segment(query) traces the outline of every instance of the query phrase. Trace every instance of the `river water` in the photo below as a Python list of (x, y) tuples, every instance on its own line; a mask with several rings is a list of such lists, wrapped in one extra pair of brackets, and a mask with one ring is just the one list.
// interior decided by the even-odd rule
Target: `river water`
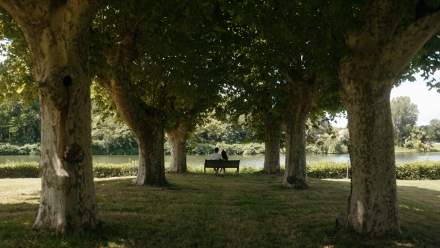
[[(431, 152), (429, 153), (396, 153), (396, 161), (398, 165), (406, 162), (421, 161), (440, 161), (440, 152)], [(349, 162), (349, 158), (348, 154), (307, 154), (307, 161), (309, 165), (317, 162)], [(106, 156), (94, 156), (93, 159), (95, 163), (119, 164), (120, 163), (131, 163), (136, 164), (137, 160), (137, 156), (104, 155)], [(237, 159), (241, 160), (240, 165), (241, 168), (249, 168), (260, 169), (263, 167), (264, 155), (255, 155), (253, 156), (230, 156), (230, 159)], [(0, 164), (10, 162), (23, 162), (38, 161), (40, 157), (36, 156), (0, 156)], [(204, 156), (190, 155), (187, 160), (189, 166), (194, 169), (199, 169), (203, 167), (204, 160), (208, 157)], [(166, 166), (169, 166), (170, 156), (166, 156), (165, 159)], [(281, 155), (281, 164), (283, 167), (284, 161), (284, 155)]]

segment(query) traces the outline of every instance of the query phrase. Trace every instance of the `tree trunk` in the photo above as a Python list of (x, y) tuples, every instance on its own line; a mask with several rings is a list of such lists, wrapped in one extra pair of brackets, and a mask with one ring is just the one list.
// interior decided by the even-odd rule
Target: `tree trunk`
[[(395, 234), (399, 232), (398, 211), (396, 189), (396, 174), (393, 129), (389, 97), (392, 85), (388, 82), (358, 82), (355, 86), (348, 77), (343, 80), (344, 90), (344, 101), (348, 111), (348, 124), (350, 136), (350, 155), (352, 171), (351, 190), (347, 215), (346, 225), (357, 232), (375, 235)], [(369, 77), (365, 75), (364, 80)]]
[(281, 127), (279, 121), (268, 118), (265, 121), (265, 147), (264, 168), (264, 172), (268, 174), (275, 174), (280, 172), (280, 149)]
[(316, 89), (314, 79), (304, 80), (305, 79), (294, 81), (289, 77), (289, 83), (287, 87), (289, 97), (285, 120), (286, 136), (286, 147), (285, 174), (283, 180), (283, 184), (288, 187), (292, 187), (296, 189), (305, 189), (308, 187), (306, 181), (306, 149), (305, 139), (306, 121), (311, 110), (313, 97)]
[(343, 100), (348, 112), (348, 123), (350, 135), (350, 156), (352, 168), (351, 191), (345, 225), (359, 233), (377, 236), (397, 233), (400, 231), (398, 213), (396, 190), (396, 175), (393, 130), (389, 98), (392, 85), (399, 76), (407, 67), (412, 59), (427, 42), (440, 31), (440, 11), (423, 13), (406, 26), (401, 25), (402, 16), (393, 14), (403, 7), (408, 8), (413, 8), (414, 13), (420, 14), (418, 10), (419, 5), (390, 0), (374, 0), (367, 3), (361, 11), (361, 15), (366, 17), (360, 28), (346, 33), (345, 42), (347, 53), (341, 60), (339, 74), (343, 90)]
[[(70, 74), (72, 78), (72, 85), (66, 86), (67, 104), (61, 108), (46, 94), (42, 91), (40, 95), (41, 113), (41, 156), (40, 165), (42, 169), (42, 186), (40, 204), (34, 227), (39, 228), (50, 228), (62, 233), (68, 230), (81, 230), (94, 228), (97, 224), (95, 193), (92, 168), (91, 143), (91, 124), (90, 79), (82, 73)], [(62, 98), (65, 96), (57, 96)]]
[(306, 181), (306, 173), (305, 130), (305, 126), (309, 110), (308, 103), (304, 102), (301, 106), (300, 104), (290, 106), (291, 109), (288, 114), (289, 115), (286, 119), (286, 142), (285, 173), (283, 181), (283, 184), (288, 187), (292, 187), (296, 189), (305, 189), (308, 187)]
[(165, 177), (164, 154), (164, 126), (162, 113), (156, 109), (150, 107), (139, 97), (136, 94), (130, 85), (130, 80), (124, 80), (125, 76), (122, 71), (118, 75), (122, 78), (107, 81), (103, 80), (98, 80), (103, 87), (107, 90), (115, 103), (118, 112), (126, 123), (134, 133), (137, 139), (139, 147), (139, 164), (136, 184), (140, 185), (163, 186), (167, 184)]
[(97, 223), (95, 193), (92, 170), (91, 143), (91, 122), (90, 77), (87, 71), (88, 47), (87, 36), (88, 26), (96, 6), (88, 1), (63, 1), (56, 4), (51, 1), (23, 1), (1, 0), (0, 4), (13, 18), (17, 22), (24, 34), (32, 55), (32, 69), (35, 81), (39, 83), (39, 89), (41, 109), (41, 150), (42, 184), (40, 204), (34, 227), (41, 228), (53, 229), (61, 233), (68, 231), (81, 231), (85, 229), (94, 229)]
[(184, 124), (178, 124), (177, 127), (167, 132), (169, 140), (171, 147), (171, 153), (172, 159), (171, 164), (170, 171), (176, 173), (186, 173), (187, 171), (186, 149), (187, 129)]
[(145, 127), (143, 133), (137, 135), (138, 139), (139, 149), (139, 163), (138, 172), (136, 180), (136, 184), (140, 185), (163, 186), (167, 184), (165, 177), (164, 160), (164, 132), (161, 126), (155, 127)]

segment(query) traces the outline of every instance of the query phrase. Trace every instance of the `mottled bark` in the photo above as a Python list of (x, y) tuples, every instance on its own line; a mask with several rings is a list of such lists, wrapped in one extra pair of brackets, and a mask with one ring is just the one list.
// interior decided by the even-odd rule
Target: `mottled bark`
[(308, 187), (306, 181), (306, 172), (305, 127), (308, 116), (311, 109), (314, 90), (312, 83), (307, 81), (299, 81), (295, 82), (290, 82), (289, 91), (289, 105), (287, 106), (285, 122), (286, 132), (286, 151), (285, 174), (283, 180), (283, 184), (288, 187), (292, 187), (296, 189), (305, 189)]
[(18, 24), (23, 32), (32, 54), (32, 69), (34, 78), (39, 84), (41, 111), (41, 148), (42, 186), (40, 204), (34, 227), (52, 229), (61, 233), (68, 231), (78, 231), (95, 228), (97, 223), (95, 193), (92, 170), (91, 148), (90, 77), (87, 71), (87, 41), (88, 25), (95, 9), (91, 1), (65, 1), (61, 2), (47, 1), (0, 1), (0, 6), (6, 10)]
[(289, 117), (286, 122), (286, 143), (285, 166), (285, 172), (283, 182), (284, 186), (293, 187), (296, 189), (304, 189), (308, 187), (306, 181), (306, 173), (305, 130), (305, 126), (307, 118), (308, 113), (299, 106), (295, 106), (294, 113), (289, 113)]
[[(389, 97), (391, 89), (391, 84), (385, 82), (381, 84), (364, 82), (363, 84), (351, 85), (344, 83), (345, 95), (344, 99), (348, 113), (350, 140), (350, 155), (352, 171), (351, 190), (347, 215), (346, 224), (357, 232), (375, 235), (380, 235), (399, 232), (398, 211), (396, 189), (396, 176), (393, 129)], [(388, 85), (388, 87), (379, 87), (375, 88), (374, 85)]]
[(130, 86), (129, 80), (124, 78), (124, 73), (121, 72), (118, 79), (107, 80), (99, 80), (100, 84), (107, 90), (115, 104), (118, 112), (125, 122), (135, 134), (139, 147), (139, 164), (136, 184), (141, 185), (163, 186), (167, 184), (165, 176), (164, 157), (164, 125), (163, 116), (161, 112), (154, 108), (149, 107), (134, 91)]
[(389, 98), (396, 72), (386, 71), (384, 67), (377, 67), (376, 62), (381, 60), (381, 52), (371, 53), (372, 54), (354, 53), (345, 57), (341, 64), (340, 76), (343, 88), (343, 100), (348, 112), (348, 125), (350, 136), (350, 142), (349, 147), (352, 171), (351, 188), (345, 222), (346, 227), (357, 232), (376, 236), (397, 233), (399, 232), (399, 225), (396, 190), (396, 175), (394, 151), (394, 141)]
[(138, 140), (139, 148), (139, 163), (138, 172), (136, 180), (136, 185), (165, 186), (167, 183), (165, 178), (164, 161), (164, 131), (161, 125), (153, 127), (154, 126), (144, 126), (142, 133), (136, 135)]
[(363, 22), (359, 29), (346, 35), (347, 54), (340, 62), (340, 77), (343, 87), (343, 99), (348, 112), (350, 139), (350, 154), (352, 169), (351, 191), (345, 225), (359, 233), (368, 234), (376, 236), (399, 232), (399, 223), (396, 190), (396, 175), (394, 151), (394, 142), (389, 98), (392, 85), (409, 63), (414, 56), (432, 36), (440, 31), (440, 11), (425, 15), (417, 18), (405, 28), (401, 26), (402, 16), (399, 11), (406, 6), (398, 1), (386, 0), (373, 0), (368, 3), (362, 12)]
[(265, 132), (264, 136), (265, 146), (264, 169), (264, 172), (270, 174), (275, 174), (280, 172), (280, 148), (281, 130), (281, 126), (279, 121), (269, 117), (265, 121)]
[(42, 91), (40, 96), (41, 112), (41, 156), (40, 165), (42, 169), (42, 187), (39, 211), (33, 227), (56, 229), (57, 232), (64, 232), (68, 230), (80, 230), (90, 228), (94, 228), (97, 222), (96, 215), (96, 209), (95, 192), (93, 180), (91, 151), (90, 147), (91, 143), (91, 115), (89, 78), (78, 75), (72, 78), (72, 85), (65, 88), (68, 96), (68, 104), (61, 108), (56, 105), (47, 94)]
[(170, 171), (176, 173), (183, 173), (187, 172), (186, 148), (186, 144), (188, 129), (186, 125), (180, 122), (176, 127), (167, 131), (169, 142), (171, 146), (171, 155), (172, 157)]

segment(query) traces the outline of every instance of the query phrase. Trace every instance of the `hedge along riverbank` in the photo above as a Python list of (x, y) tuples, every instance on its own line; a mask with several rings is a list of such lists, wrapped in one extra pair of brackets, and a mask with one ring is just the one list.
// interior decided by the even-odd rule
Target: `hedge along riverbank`
[[(41, 171), (37, 162), (21, 162), (17, 163), (15, 162), (11, 163), (0, 164), (0, 178), (33, 178), (40, 177)], [(131, 176), (136, 175), (137, 171), (137, 167), (132, 164), (106, 164), (98, 163), (93, 165), (93, 170), (94, 176), (98, 178), (112, 177)]]
[[(440, 179), (440, 161), (420, 161), (418, 162), (413, 162), (400, 165), (397, 168), (397, 179), (408, 180), (420, 180), (425, 179), (436, 180)], [(307, 176), (314, 178), (332, 178), (336, 179), (341, 178), (346, 178), (348, 169), (349, 178), (351, 173), (347, 163), (320, 162), (310, 164), (307, 168)], [(36, 162), (24, 162), (20, 163), (10, 163), (0, 164), (0, 178), (34, 178), (40, 176), (40, 170)], [(121, 164), (113, 164), (95, 163), (93, 169), (94, 175), (98, 178), (128, 176), (135, 176), (137, 172), (137, 168), (135, 164), (131, 163)], [(259, 172), (255, 169), (249, 168), (241, 168), (240, 173), (252, 173)], [(191, 171), (199, 174), (202, 171)]]
[[(440, 179), (440, 161), (418, 161), (414, 162), (404, 163), (397, 166), (396, 175), (397, 179), (406, 180), (424, 180), (422, 179), (436, 180)], [(348, 163), (344, 163), (320, 162), (307, 167), (307, 176), (315, 178), (346, 178), (347, 176), (351, 178), (351, 169)]]
[(0, 155), (36, 155), (40, 154), (40, 145), (38, 144), (28, 144), (20, 146), (4, 143), (0, 143)]

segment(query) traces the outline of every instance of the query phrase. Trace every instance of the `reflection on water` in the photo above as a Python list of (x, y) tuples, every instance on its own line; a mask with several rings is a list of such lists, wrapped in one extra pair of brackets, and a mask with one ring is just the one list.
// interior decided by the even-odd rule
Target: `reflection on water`
[[(429, 153), (396, 153), (396, 160), (397, 164), (406, 162), (419, 161), (424, 161), (428, 160), (433, 161), (440, 161), (440, 152), (433, 152)], [(109, 156), (105, 155), (93, 156), (94, 163), (131, 163), (136, 164), (137, 160), (137, 156), (125, 156), (113, 155)], [(319, 154), (308, 154), (307, 159), (308, 163), (321, 162), (319, 161), (342, 162), (348, 162), (349, 158), (348, 154), (329, 154), (325, 155)], [(253, 156), (230, 156), (230, 159), (239, 159), (241, 167), (249, 167), (257, 169), (263, 167), (264, 155), (255, 155)], [(38, 161), (39, 157), (37, 156), (0, 156), (0, 163), (13, 162), (17, 162)], [(187, 158), (189, 166), (194, 169), (199, 169), (203, 167), (203, 163), (207, 156), (196, 156), (192, 155)], [(166, 156), (165, 159), (166, 166), (168, 166), (170, 161), (170, 156)], [(281, 155), (281, 161), (282, 167), (284, 163), (284, 155)]]

